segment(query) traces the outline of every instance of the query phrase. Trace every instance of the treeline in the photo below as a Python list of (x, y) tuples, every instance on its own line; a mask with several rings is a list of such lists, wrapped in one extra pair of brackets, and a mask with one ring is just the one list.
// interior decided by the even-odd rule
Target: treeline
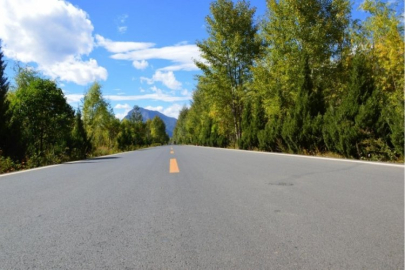
[(173, 138), (176, 143), (263, 150), (267, 151), (312, 154), (331, 154), (352, 158), (376, 160), (403, 160), (404, 150), (404, 35), (400, 17), (390, 5), (378, 0), (365, 0), (360, 8), (369, 15), (365, 21), (352, 20), (351, 15), (351, 2), (347, 0), (267, 0), (267, 16), (257, 24), (254, 19), (255, 10), (246, 1), (217, 0), (210, 5), (211, 14), (206, 17), (208, 38), (197, 43), (202, 53), (203, 62), (196, 62), (201, 71), (191, 106), (181, 110)]
[(153, 145), (168, 144), (169, 138), (165, 131), (165, 124), (159, 117), (143, 122), (139, 107), (135, 106), (129, 119), (120, 120), (116, 118), (109, 103), (103, 98), (100, 85), (96, 82), (89, 88), (83, 99), (82, 109), (75, 110), (68, 104), (62, 91), (55, 82), (44, 78), (29, 68), (19, 68), (15, 80), (15, 86), (9, 91), (9, 83), (4, 73), (6, 66), (0, 49), (0, 173), (21, 169), (28, 168), (97, 156)]

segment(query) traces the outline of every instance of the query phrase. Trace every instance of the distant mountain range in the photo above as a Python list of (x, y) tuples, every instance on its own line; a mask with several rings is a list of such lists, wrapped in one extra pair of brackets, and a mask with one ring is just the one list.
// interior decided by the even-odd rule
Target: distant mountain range
[[(172, 117), (169, 117), (157, 111), (154, 111), (146, 109), (139, 107), (143, 118), (144, 123), (145, 122), (149, 119), (153, 119), (156, 116), (160, 117), (163, 121), (165, 123), (166, 129), (166, 133), (170, 136), (168, 137), (172, 137), (173, 133), (177, 121), (178, 120)], [(123, 118), (129, 119), (130, 115), (131, 115), (133, 110), (132, 110), (128, 112), (128, 114)]]

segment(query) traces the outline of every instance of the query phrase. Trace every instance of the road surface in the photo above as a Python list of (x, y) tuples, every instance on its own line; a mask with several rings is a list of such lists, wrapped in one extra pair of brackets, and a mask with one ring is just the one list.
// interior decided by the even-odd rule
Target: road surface
[(404, 167), (293, 156), (176, 145), (158, 147), (0, 176), (0, 269), (404, 269)]

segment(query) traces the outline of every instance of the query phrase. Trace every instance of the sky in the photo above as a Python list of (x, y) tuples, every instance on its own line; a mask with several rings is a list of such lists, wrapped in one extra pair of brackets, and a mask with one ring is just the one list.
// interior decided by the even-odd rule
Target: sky
[[(191, 97), (196, 85), (195, 75), (201, 74), (193, 60), (201, 60), (198, 48), (195, 43), (208, 37), (205, 26), (205, 18), (209, 13), (210, 0), (99, 0), (95, 1), (83, 0), (64, 1), (60, 0), (0, 0), (0, 37), (7, 65), (6, 74), (13, 85), (14, 68), (16, 61), (34, 68), (46, 77), (55, 80), (63, 91), (68, 101), (74, 108), (78, 108), (82, 103), (83, 96), (94, 81), (98, 81), (102, 86), (103, 95), (110, 103), (117, 118), (122, 119), (134, 105), (161, 112), (169, 116), (177, 118), (182, 106), (190, 106)], [(249, 4), (257, 8), (256, 15), (257, 20), (263, 17), (266, 11), (266, 0), (251, 0)], [(364, 18), (365, 14), (356, 9), (361, 1), (355, 0), (353, 17)]]

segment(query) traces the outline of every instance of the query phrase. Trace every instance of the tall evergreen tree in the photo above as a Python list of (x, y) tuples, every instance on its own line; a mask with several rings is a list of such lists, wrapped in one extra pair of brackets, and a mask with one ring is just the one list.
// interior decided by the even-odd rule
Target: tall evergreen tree
[(361, 144), (366, 140), (377, 138), (380, 123), (379, 119), (381, 110), (379, 103), (379, 98), (378, 91), (375, 86), (371, 73), (370, 65), (363, 54), (357, 53), (354, 58), (351, 70), (351, 76), (349, 82), (348, 89), (343, 98), (340, 105), (336, 107), (331, 106), (325, 115), (325, 122), (323, 129), (324, 140), (327, 146), (330, 150), (335, 151), (347, 157), (353, 157), (358, 158), (365, 155), (364, 151)]

